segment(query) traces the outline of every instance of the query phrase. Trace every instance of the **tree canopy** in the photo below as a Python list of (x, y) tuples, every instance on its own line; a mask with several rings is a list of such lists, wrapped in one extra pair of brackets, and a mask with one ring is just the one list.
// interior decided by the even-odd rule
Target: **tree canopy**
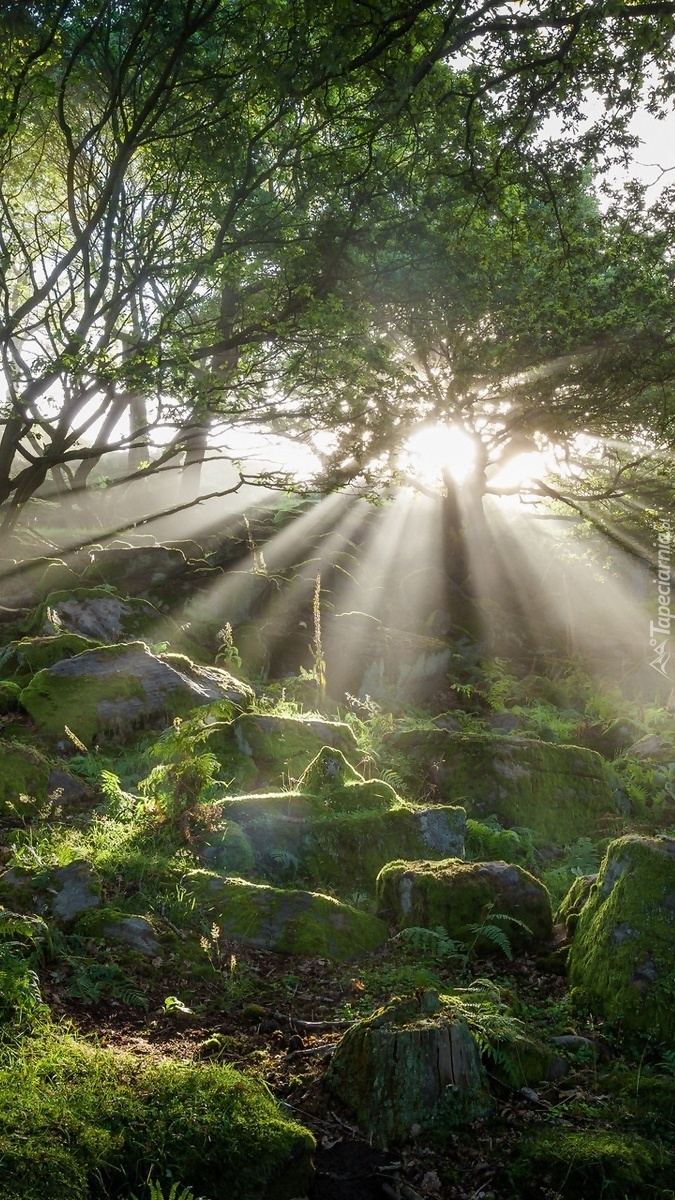
[[(646, 221), (641, 196), (603, 216), (590, 191), (592, 165), (630, 152), (629, 117), (643, 97), (656, 110), (672, 89), (674, 3), (547, 3), (532, 10), (503, 3), (332, 4), (206, 0), (65, 0), (60, 4), (7, 4), (0, 19), (0, 299), (5, 396), (0, 443), (0, 500), (7, 529), (47, 479), (57, 492), (78, 494), (104, 453), (125, 452), (127, 481), (204, 458), (211, 426), (256, 426), (306, 438), (319, 427), (335, 435), (320, 478), (330, 488), (361, 472), (370, 481), (413, 420), (433, 417), (463, 422), (510, 393), (512, 414), (495, 439), (584, 430), (641, 434), (667, 442), (672, 433), (669, 223), (666, 206)], [(589, 90), (603, 94), (606, 110), (595, 124), (583, 120)]]

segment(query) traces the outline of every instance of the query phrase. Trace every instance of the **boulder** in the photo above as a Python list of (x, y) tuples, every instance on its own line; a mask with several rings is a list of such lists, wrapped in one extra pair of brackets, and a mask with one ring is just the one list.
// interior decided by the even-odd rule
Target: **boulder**
[(200, 909), (209, 922), (217, 923), (222, 939), (238, 941), (251, 946), (289, 954), (316, 955), (339, 961), (352, 959), (382, 946), (388, 937), (388, 927), (377, 918), (326, 895), (300, 890), (283, 890), (203, 871), (187, 871), (182, 882), (188, 893), (193, 894)]
[(253, 699), (253, 690), (220, 668), (199, 667), (180, 655), (153, 655), (143, 643), (134, 642), (87, 651), (39, 672), (21, 693), (21, 702), (36, 723), (42, 735), (63, 743), (64, 726), (68, 726), (86, 745), (102, 734), (112, 734), (123, 740), (132, 736), (139, 727), (160, 728), (177, 716), (184, 716), (195, 707), (222, 700), (242, 708)]
[(99, 643), (78, 634), (68, 633), (62, 633), (54, 635), (46, 636), (26, 637), (9, 644), (3, 652), (3, 672), (8, 675), (13, 675), (25, 685), (35, 673), (51, 666), (63, 659), (74, 657), (86, 650), (98, 648)]
[(465, 813), (462, 809), (447, 806), (419, 809), (398, 802), (397, 806), (383, 811), (368, 809), (346, 812), (317, 813), (316, 798), (302, 793), (265, 793), (224, 800), (217, 807), (221, 814), (241, 823), (252, 843), (259, 865), (274, 875), (297, 874), (312, 885), (329, 885), (351, 892), (356, 890), (374, 893), (376, 876), (385, 864), (404, 855), (410, 858), (445, 858), (451, 855), (464, 856)]
[(490, 946), (489, 940), (476, 934), (476, 927), (496, 916), (511, 917), (518, 923), (506, 922), (499, 924), (514, 949), (533, 949), (548, 941), (552, 931), (552, 916), (550, 899), (547, 889), (529, 873), (516, 865), (499, 862), (463, 862), (457, 858), (436, 862), (392, 862), (383, 868), (377, 879), (378, 914), (399, 928), (420, 927), (432, 929), (442, 927), (451, 938), (476, 944), (476, 948), (484, 950)]
[(344, 754), (355, 760), (361, 757), (353, 732), (347, 724), (314, 718), (251, 714), (245, 713), (231, 723), (215, 725), (208, 737), (208, 749), (220, 759), (232, 764), (239, 786), (253, 783), (256, 779), (263, 779), (274, 785), (298, 779), (310, 762), (324, 746)]
[(159, 954), (161, 949), (152, 924), (143, 916), (121, 916), (117, 919), (105, 922), (103, 926), (103, 934), (107, 939), (124, 943), (132, 950), (147, 957), (156, 958)]
[(496, 816), (502, 825), (531, 828), (552, 843), (564, 845), (583, 835), (596, 837), (608, 816), (616, 812), (613, 795), (604, 761), (599, 754), (584, 748), (556, 745), (525, 738), (485, 734), (460, 734), (439, 729), (398, 731), (387, 738), (387, 747), (392, 753), (396, 768), (413, 796), (433, 796), (442, 802), (463, 804), (470, 817)]
[(110, 645), (133, 639), (147, 627), (160, 621), (160, 614), (149, 601), (139, 598), (122, 598), (107, 588), (80, 588), (70, 591), (52, 592), (25, 623), (26, 630), (47, 638), (62, 633), (75, 634), (94, 642)]
[(628, 835), (610, 843), (597, 877), (579, 914), (568, 960), (570, 983), (585, 997), (592, 1009), (632, 1030), (654, 1036), (675, 1047), (675, 1028), (672, 1017), (675, 970), (675, 839)]
[(170, 596), (171, 588), (179, 586), (188, 569), (186, 558), (180, 550), (159, 545), (117, 546), (93, 550), (90, 555), (90, 563), (84, 573), (86, 580), (114, 585), (117, 590), (126, 594), (137, 595), (143, 593), (163, 599)]
[(100, 884), (91, 865), (88, 861), (81, 859), (72, 862), (51, 872), (49, 878), (49, 890), (54, 892), (51, 902), (51, 912), (58, 924), (71, 925), (84, 911), (101, 906)]
[(651, 734), (630, 745), (627, 751), (631, 756), (663, 764), (675, 763), (675, 745), (655, 734)]
[(466, 1024), (447, 1010), (435, 992), (426, 991), (412, 998), (396, 999), (367, 1018), (358, 1022), (344, 1034), (337, 1046), (325, 1078), (325, 1086), (351, 1109), (361, 1127), (377, 1147), (385, 1149), (392, 1143), (404, 1142), (414, 1136), (414, 1127), (444, 1139), (451, 1135), (452, 1128), (486, 1114), (490, 1107), (489, 1092), (478, 1046)]
[(400, 798), (391, 785), (379, 779), (368, 780), (352, 767), (341, 752), (324, 746), (309, 764), (299, 778), (298, 787), (300, 791), (315, 796), (316, 811), (361, 812), (365, 809), (385, 810), (400, 804)]

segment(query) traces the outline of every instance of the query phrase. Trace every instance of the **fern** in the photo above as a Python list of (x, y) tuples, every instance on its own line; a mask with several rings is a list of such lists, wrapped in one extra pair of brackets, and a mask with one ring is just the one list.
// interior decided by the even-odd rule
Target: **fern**
[(394, 943), (398, 943), (407, 951), (414, 953), (416, 957), (422, 956), (428, 958), (432, 961), (441, 961), (452, 958), (465, 961), (467, 956), (465, 943), (449, 938), (443, 927), (439, 926), (432, 930), (420, 927), (409, 927), (402, 930), (390, 940)]
[(139, 1198), (133, 1193), (129, 1200), (205, 1200), (205, 1198), (196, 1198), (191, 1187), (182, 1185), (177, 1182), (172, 1183), (168, 1192), (165, 1192), (162, 1185), (158, 1182), (154, 1181), (150, 1181), (148, 1185), (148, 1192), (146, 1197)]
[(501, 950), (510, 962), (513, 958), (513, 951), (507, 934), (496, 922), (507, 923), (524, 931), (531, 935), (531, 929), (525, 922), (507, 914), (492, 912), (493, 905), (489, 905), (482, 922), (469, 924), (468, 928), (474, 936), (468, 947), (468, 953), (470, 957), (480, 941), (488, 941)]
[(128, 1006), (148, 1008), (148, 1001), (144, 994), (137, 989), (122, 970), (114, 964), (103, 964), (70, 957), (65, 959), (74, 971), (67, 987), (69, 995), (86, 1003), (96, 1003), (105, 995)]

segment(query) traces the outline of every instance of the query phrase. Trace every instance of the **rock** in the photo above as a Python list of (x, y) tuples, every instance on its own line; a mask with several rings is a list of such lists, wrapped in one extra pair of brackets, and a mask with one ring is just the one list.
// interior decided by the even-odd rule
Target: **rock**
[(224, 820), (218, 827), (199, 837), (197, 849), (201, 859), (208, 866), (224, 872), (247, 873), (253, 869), (255, 861), (255, 852), (250, 838), (241, 827), (233, 821)]
[(246, 785), (261, 777), (274, 785), (298, 779), (309, 763), (324, 746), (349, 756), (355, 760), (361, 757), (353, 732), (347, 724), (312, 718), (258, 715), (246, 713), (229, 724), (221, 723), (213, 728), (208, 740), (208, 749), (222, 760), (226, 758), (238, 772), (238, 784)]
[(647, 1138), (638, 1137), (623, 1129), (618, 1132), (605, 1128), (598, 1130), (587, 1128), (575, 1130), (546, 1123), (544, 1127), (527, 1133), (518, 1146), (504, 1173), (510, 1186), (506, 1194), (524, 1200), (540, 1200), (547, 1195), (562, 1200), (597, 1197), (634, 1197), (667, 1195), (673, 1166), (664, 1155), (662, 1146)]
[(129, 738), (140, 727), (161, 727), (177, 716), (184, 716), (195, 707), (223, 699), (243, 708), (253, 697), (252, 689), (222, 669), (199, 667), (180, 655), (153, 655), (143, 643), (135, 642), (88, 651), (39, 672), (21, 693), (21, 701), (43, 735), (62, 742), (65, 724), (88, 746), (101, 733), (113, 734), (122, 739)]
[(122, 593), (134, 595), (145, 593), (161, 599), (170, 595), (171, 587), (178, 588), (187, 571), (187, 561), (180, 550), (159, 545), (105, 548), (93, 551), (90, 555), (90, 563), (84, 573), (86, 579), (114, 585)]
[[(501, 862), (463, 862), (457, 858), (436, 862), (392, 862), (382, 869), (377, 880), (378, 914), (399, 928), (420, 927), (431, 929), (442, 927), (451, 938), (471, 943), (477, 938), (472, 926), (490, 922), (490, 915), (502, 914), (525, 924), (527, 929), (509, 922), (499, 923), (513, 949), (530, 949), (548, 941), (552, 931), (552, 916), (549, 892), (538, 880), (518, 866)], [(476, 948), (490, 949), (490, 941), (480, 937)]]
[(29, 637), (10, 643), (5, 652), (4, 670), (24, 680), (24, 685), (36, 672), (49, 667), (64, 659), (73, 657), (86, 650), (98, 648), (98, 642), (74, 633), (61, 633), (57, 635)]
[(615, 811), (614, 798), (603, 759), (595, 752), (577, 747), (554, 745), (530, 739), (488, 734), (459, 734), (438, 729), (398, 731), (386, 739), (387, 748), (392, 751), (396, 768), (414, 796), (429, 796), (430, 790), (439, 801), (464, 804), (470, 817), (483, 818), (494, 814), (502, 825), (530, 827), (555, 844), (564, 845), (583, 835), (597, 836), (606, 817)]
[(256, 947), (289, 954), (318, 955), (332, 960), (345, 961), (381, 947), (387, 939), (388, 930), (383, 921), (330, 897), (309, 891), (285, 890), (225, 877), (206, 871), (189, 871), (183, 878), (183, 886), (194, 895), (201, 912), (218, 925), (222, 937)]
[(466, 1024), (444, 1009), (436, 993), (425, 993), (410, 999), (396, 999), (367, 1018), (358, 1022), (344, 1034), (337, 1046), (325, 1078), (326, 1087), (353, 1111), (359, 1124), (376, 1146), (385, 1149), (392, 1143), (409, 1141), (414, 1129), (447, 1137), (453, 1127), (485, 1114), (490, 1108), (487, 1080), (481, 1064), (480, 1051)]
[(627, 753), (634, 757), (666, 764), (675, 763), (675, 745), (654, 734), (651, 734), (634, 743), (628, 748)]
[(522, 727), (522, 718), (517, 714), (509, 712), (488, 715), (485, 719), (485, 724), (490, 728), (496, 731), (506, 733), (513, 733)]
[(597, 878), (579, 915), (568, 959), (570, 984), (576, 987), (594, 1010), (632, 1030), (653, 1036), (675, 1047), (675, 1029), (672, 1018), (672, 982), (675, 977), (675, 839), (628, 835), (610, 843)]
[(463, 809), (450, 806), (418, 810), (403, 806), (384, 812), (367, 811), (333, 815), (308, 821), (299, 848), (299, 871), (313, 883), (374, 893), (378, 872), (394, 858), (447, 858), (449, 854), (462, 856), (464, 852), (465, 813)]
[(340, 751), (324, 746), (308, 765), (298, 781), (298, 787), (301, 792), (315, 796), (316, 811), (362, 812), (365, 808), (381, 810), (400, 804), (400, 798), (390, 785), (379, 779), (367, 780), (351, 766)]
[(596, 751), (606, 758), (611, 759), (629, 749), (637, 740), (642, 738), (645, 733), (644, 727), (629, 718), (619, 718), (608, 724), (603, 723), (587, 726), (579, 736), (579, 744)]
[(59, 808), (76, 809), (86, 805), (90, 805), (96, 800), (96, 794), (92, 788), (82, 780), (64, 769), (60, 768), (53, 768), (50, 772), (47, 787), (47, 799)]
[(49, 874), (50, 890), (55, 888), (56, 892), (51, 902), (52, 915), (59, 924), (68, 925), (75, 921), (84, 911), (101, 906), (100, 884), (90, 863), (85, 860), (76, 860), (65, 866), (57, 869)]
[(154, 606), (146, 600), (138, 598), (121, 598), (105, 588), (93, 588), (51, 593), (26, 624), (26, 628), (44, 637), (64, 633), (76, 634), (91, 641), (108, 645), (117, 644), (126, 640), (131, 640), (150, 625), (160, 620), (160, 615)]
[(125, 943), (133, 950), (147, 957), (155, 958), (160, 952), (160, 945), (155, 935), (155, 930), (149, 921), (141, 916), (123, 916), (115, 920), (106, 922), (103, 926), (103, 932), (106, 938)]
[(220, 812), (239, 821), (245, 828), (261, 866), (273, 875), (296, 874), (312, 885), (336, 886), (351, 892), (356, 890), (374, 893), (376, 876), (385, 864), (400, 856), (444, 858), (451, 854), (462, 856), (464, 852), (465, 810), (448, 806), (417, 810), (397, 800), (397, 806), (385, 811), (361, 810), (317, 816), (316, 798), (302, 793), (268, 793), (223, 800), (217, 807)]
[(555, 923), (564, 925), (567, 937), (572, 937), (577, 925), (579, 916), (590, 895), (591, 889), (598, 879), (597, 873), (578, 876), (561, 902), (555, 916)]
[(14, 713), (20, 710), (20, 697), (21, 687), (18, 683), (3, 679), (0, 683), (0, 715), (6, 715), (10, 713)]

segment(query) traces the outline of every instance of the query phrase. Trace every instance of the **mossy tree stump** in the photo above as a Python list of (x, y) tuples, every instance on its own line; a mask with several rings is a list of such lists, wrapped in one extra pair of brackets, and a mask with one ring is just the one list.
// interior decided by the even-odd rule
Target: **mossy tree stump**
[(445, 1131), (486, 1111), (489, 1102), (486, 1081), (478, 1046), (467, 1025), (443, 1010), (435, 992), (425, 992), (419, 997), (398, 999), (348, 1030), (336, 1048), (325, 1082), (328, 1088), (353, 1111), (360, 1125), (380, 1148), (408, 1139), (414, 1126), (430, 1131), (442, 1140)]

